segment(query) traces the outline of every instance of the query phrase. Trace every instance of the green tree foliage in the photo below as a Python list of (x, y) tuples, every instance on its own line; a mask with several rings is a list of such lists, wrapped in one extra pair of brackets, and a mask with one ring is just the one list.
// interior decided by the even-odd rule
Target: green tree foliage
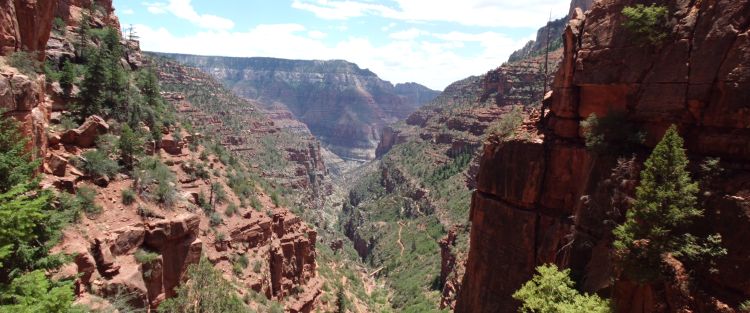
[(18, 131), (19, 124), (12, 118), (3, 117), (4, 111), (0, 108), (0, 192), (5, 192), (11, 189), (12, 186), (27, 181), (39, 164), (38, 162), (31, 162), (29, 153), (25, 150), (29, 140)]
[(109, 74), (108, 63), (106, 60), (107, 54), (101, 50), (91, 50), (87, 58), (86, 71), (80, 86), (81, 90), (78, 101), (75, 104), (74, 109), (79, 120), (83, 120), (85, 117), (96, 114), (105, 115), (105, 103), (107, 99), (107, 93), (106, 88)]
[(536, 268), (538, 274), (535, 275), (518, 290), (513, 294), (513, 298), (522, 302), (519, 312), (524, 313), (576, 313), (580, 312), (599, 313), (607, 313), (612, 311), (609, 301), (602, 299), (596, 295), (581, 294), (574, 287), (574, 283), (569, 276), (571, 270), (567, 269), (560, 271), (556, 265), (550, 264), (540, 266)]
[(718, 234), (700, 239), (687, 231), (696, 219), (702, 217), (703, 211), (697, 205), (698, 184), (692, 180), (687, 169), (689, 161), (683, 148), (683, 141), (674, 125), (668, 129), (663, 138), (646, 161), (641, 176), (640, 184), (636, 190), (636, 199), (634, 205), (626, 214), (626, 221), (613, 230), (616, 239), (614, 244), (626, 275), (637, 281), (652, 281), (659, 278), (663, 254), (670, 254), (683, 261), (698, 261), (726, 254), (726, 250), (720, 247), (721, 238)]
[(144, 194), (147, 198), (170, 207), (176, 198), (176, 190), (175, 186), (176, 180), (174, 173), (165, 165), (160, 160), (153, 158), (147, 158), (138, 164), (138, 167), (135, 173), (136, 180), (139, 193)]
[(607, 154), (616, 156), (629, 154), (635, 152), (645, 139), (645, 133), (639, 129), (638, 125), (631, 122), (627, 119), (625, 114), (621, 112), (611, 112), (600, 119), (596, 114), (592, 114), (585, 120), (581, 123), (587, 148), (593, 152), (600, 154)]
[(79, 167), (88, 175), (95, 177), (104, 177), (111, 178), (118, 172), (119, 168), (117, 162), (109, 158), (109, 157), (105, 151), (99, 149), (95, 149), (84, 152), (81, 157), (81, 161), (79, 163)]
[(45, 220), (44, 208), (48, 205), (49, 195), (45, 193), (38, 195), (28, 194), (33, 191), (35, 186), (31, 184), (19, 184), (7, 192), (0, 194), (0, 268), (8, 268), (7, 263), (17, 249), (25, 244), (38, 239), (37, 229)]
[(145, 142), (142, 136), (133, 131), (129, 125), (124, 124), (122, 128), (118, 144), (120, 155), (119, 157), (126, 170), (132, 170), (135, 165), (136, 158), (143, 153)]
[(71, 282), (64, 283), (52, 282), (45, 277), (44, 271), (40, 270), (36, 270), (14, 279), (7, 288), (0, 293), (0, 309), (0, 313), (32, 313), (43, 312), (56, 313), (79, 312), (71, 307), (74, 299), (73, 287)]
[(622, 13), (625, 17), (623, 24), (624, 27), (637, 36), (638, 40), (648, 44), (658, 45), (669, 35), (669, 12), (666, 6), (656, 5), (655, 3), (648, 6), (638, 4), (623, 8)]
[(60, 85), (63, 90), (63, 96), (69, 99), (72, 95), (72, 91), (73, 87), (77, 82), (78, 78), (78, 74), (74, 65), (70, 61), (65, 61), (63, 65), (62, 70), (59, 81)]
[(204, 313), (223, 312), (227, 313), (242, 312), (248, 312), (241, 299), (236, 294), (234, 287), (229, 283), (223, 279), (221, 272), (217, 271), (208, 260), (202, 259), (198, 264), (190, 265), (187, 272), (187, 281), (178, 287), (176, 297), (167, 300), (159, 306), (159, 312), (166, 313)]

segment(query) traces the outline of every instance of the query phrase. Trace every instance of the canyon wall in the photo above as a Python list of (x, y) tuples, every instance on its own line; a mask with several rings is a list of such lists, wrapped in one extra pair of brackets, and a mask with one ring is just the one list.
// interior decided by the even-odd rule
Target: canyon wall
[(394, 86), (367, 69), (361, 69), (355, 64), (340, 60), (326, 61), (309, 61), (268, 58), (247, 58), (213, 57), (173, 54), (160, 54), (198, 68), (218, 79), (238, 96), (265, 104), (264, 110), (287, 110), (306, 125), (313, 134), (330, 150), (345, 159), (369, 160), (374, 158), (382, 127), (406, 117), (420, 106), (434, 98), (439, 93), (417, 84), (401, 84)]
[[(532, 276), (534, 267), (546, 262), (572, 268), (574, 277), (584, 291), (612, 296), (620, 312), (736, 312), (732, 308), (750, 297), (747, 241), (750, 216), (748, 199), (750, 124), (750, 92), (750, 1), (661, 1), (670, 11), (668, 38), (657, 44), (645, 44), (622, 26), (622, 8), (639, 2), (624, 0), (597, 1), (586, 16), (577, 11), (564, 33), (564, 57), (554, 82), (554, 94), (545, 101), (549, 109), (537, 125), (536, 136), (506, 140), (494, 139), (485, 145), (471, 209), (471, 244), (466, 274), (455, 312), (515, 312), (518, 304), (510, 295)], [(596, 156), (585, 147), (579, 123), (593, 113), (601, 117), (614, 112), (623, 113), (627, 122), (636, 124), (647, 134), (643, 149), (634, 162), (639, 164), (671, 124), (676, 124), (685, 139), (688, 153), (695, 166), (706, 157), (720, 157), (725, 171), (702, 198), (706, 217), (694, 227), (696, 232), (721, 234), (729, 254), (718, 261), (718, 274), (698, 270), (691, 281), (678, 274), (665, 282), (643, 286), (622, 280), (613, 285), (614, 274), (611, 229), (602, 217), (613, 206), (611, 184), (632, 190), (634, 175), (624, 177), (613, 171), (618, 162), (612, 157)], [(671, 263), (670, 272), (681, 273), (683, 265)]]

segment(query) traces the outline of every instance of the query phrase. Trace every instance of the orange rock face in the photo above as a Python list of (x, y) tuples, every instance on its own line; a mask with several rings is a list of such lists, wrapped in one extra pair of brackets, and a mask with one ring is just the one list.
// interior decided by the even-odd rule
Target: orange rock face
[[(669, 38), (658, 47), (637, 44), (632, 33), (620, 26), (622, 8), (634, 1), (597, 1), (585, 17), (578, 11), (564, 33), (564, 56), (555, 80), (549, 110), (540, 128), (545, 138), (540, 142), (514, 140), (486, 145), (471, 208), (471, 245), (465, 278), (455, 312), (515, 312), (518, 305), (510, 295), (532, 276), (535, 266), (550, 262), (572, 269), (573, 276), (587, 292), (599, 292), (613, 296), (620, 312), (736, 312), (731, 308), (750, 297), (750, 250), (746, 244), (750, 227), (750, 173), (747, 169), (750, 159), (747, 148), (750, 144), (750, 91), (750, 2), (729, 0), (698, 2), (675, 0), (662, 2), (669, 8), (671, 19)], [(585, 147), (578, 124), (592, 113), (602, 116), (618, 110), (648, 133), (642, 155), (646, 155), (671, 123), (679, 126), (691, 159), (696, 164), (706, 157), (721, 157), (725, 173), (710, 186), (711, 193), (702, 197), (705, 219), (695, 226), (695, 232), (720, 233), (730, 255), (718, 260), (718, 274), (695, 274), (688, 282), (685, 265), (674, 259), (667, 263), (671, 279), (649, 285), (638, 285), (623, 280), (613, 287), (611, 231), (601, 217), (614, 206), (611, 198), (622, 193), (597, 191), (611, 181), (616, 162), (610, 157), (595, 157)], [(633, 179), (617, 179), (619, 190), (632, 190)]]
[[(43, 50), (50, 35), (50, 31), (52, 26), (53, 14), (57, 6), (57, 1), (25, 0), (2, 0), (0, 3), (2, 9), (0, 23), (0, 55), (8, 55), (15, 51), (39, 51)], [(44, 60), (44, 54), (39, 54), (39, 60)]]

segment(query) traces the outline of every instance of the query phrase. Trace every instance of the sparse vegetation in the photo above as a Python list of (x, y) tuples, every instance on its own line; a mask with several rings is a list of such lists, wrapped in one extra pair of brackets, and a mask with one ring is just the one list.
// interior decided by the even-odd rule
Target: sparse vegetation
[(523, 108), (519, 106), (514, 106), (511, 111), (507, 113), (500, 117), (496, 122), (489, 126), (486, 132), (488, 135), (486, 136), (496, 136), (502, 140), (507, 139), (512, 136), (518, 127), (520, 127), (523, 122)]
[(247, 309), (235, 291), (234, 287), (228, 282), (224, 280), (221, 273), (215, 269), (211, 263), (206, 259), (202, 259), (198, 264), (190, 265), (187, 272), (187, 281), (177, 288), (177, 293), (176, 297), (168, 299), (160, 305), (158, 311), (164, 313), (205, 312), (213, 312), (238, 313), (247, 312)]
[(31, 52), (23, 51), (17, 51), (10, 54), (7, 58), (8, 64), (13, 67), (17, 68), (21, 73), (28, 76), (32, 78), (36, 78), (38, 73), (41, 68), (41, 64), (36, 58), (36, 54)]
[(121, 191), (122, 203), (125, 205), (129, 205), (135, 202), (137, 195), (132, 189), (128, 188)]
[(134, 256), (136, 260), (139, 264), (149, 264), (157, 260), (160, 256), (158, 253), (153, 252), (142, 249), (138, 249), (134, 255)]

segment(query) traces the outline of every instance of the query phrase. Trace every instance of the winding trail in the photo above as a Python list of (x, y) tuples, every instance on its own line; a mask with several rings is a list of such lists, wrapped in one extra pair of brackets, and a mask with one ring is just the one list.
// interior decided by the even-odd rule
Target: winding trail
[(397, 243), (400, 245), (400, 256), (403, 256), (403, 253), (405, 248), (402, 242), (402, 229), (404, 225), (403, 224), (401, 221), (398, 221), (399, 226), (398, 237)]

